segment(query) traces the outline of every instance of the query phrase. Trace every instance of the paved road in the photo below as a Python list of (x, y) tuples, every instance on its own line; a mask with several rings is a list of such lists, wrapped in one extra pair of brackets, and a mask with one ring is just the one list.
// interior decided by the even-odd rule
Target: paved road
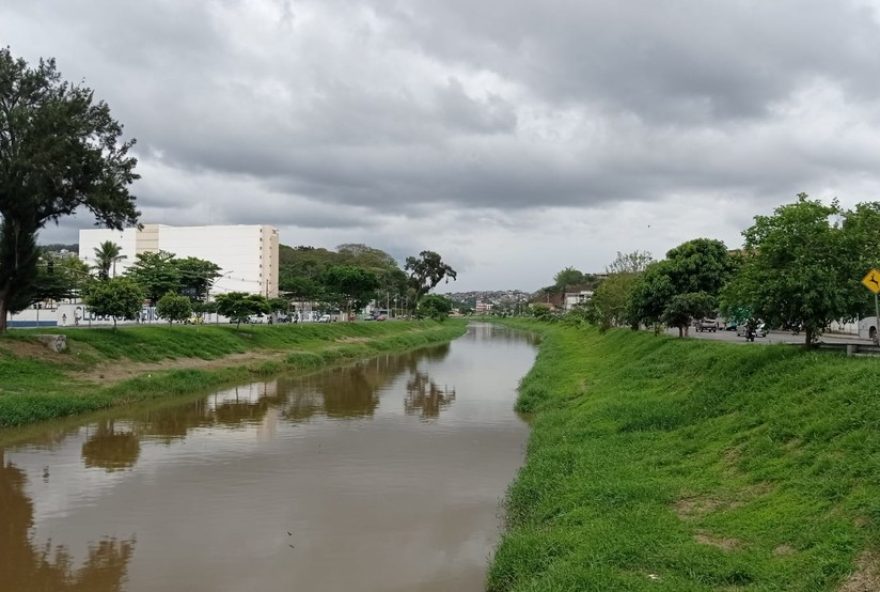
[[(688, 336), (692, 338), (748, 344), (744, 337), (737, 336), (735, 331), (698, 332), (692, 328)], [(771, 331), (766, 338), (756, 337), (754, 344), (784, 343), (791, 344), (804, 344), (804, 334), (794, 335), (790, 332), (782, 331)], [(851, 335), (837, 334), (823, 334), (820, 341), (826, 343), (856, 344), (871, 345), (872, 341)], [(678, 335), (678, 329), (668, 329), (667, 333), (674, 336)]]

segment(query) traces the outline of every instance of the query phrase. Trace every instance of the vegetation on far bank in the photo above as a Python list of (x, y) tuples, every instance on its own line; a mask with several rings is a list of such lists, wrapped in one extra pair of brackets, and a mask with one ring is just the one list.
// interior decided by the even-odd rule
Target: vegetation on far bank
[[(185, 393), (251, 377), (291, 370), (313, 369), (327, 363), (362, 357), (382, 352), (407, 349), (450, 340), (464, 333), (465, 322), (450, 320), (443, 323), (428, 321), (252, 326), (207, 325), (197, 326), (147, 326), (112, 329), (69, 329), (55, 331), (67, 336), (69, 353), (53, 354), (34, 342), (35, 331), (16, 331), (0, 337), (0, 427), (11, 426), (96, 410), (127, 403)], [(211, 360), (248, 352), (260, 352), (268, 355), (250, 361), (207, 369), (183, 369), (163, 370), (161, 362), (178, 359)], [(115, 384), (101, 384), (99, 376), (87, 377), (109, 365), (152, 362), (149, 373)]]
[(784, 346), (746, 347), (730, 344), (656, 337), (646, 332), (608, 331), (519, 320), (506, 323), (545, 335), (537, 362), (522, 384), (517, 408), (533, 415), (527, 461), (510, 490), (506, 504), (507, 528), (491, 566), (488, 585), (490, 592), (640, 591), (691, 592), (720, 591), (851, 591), (880, 589), (880, 404), (875, 386), (880, 380), (880, 367), (874, 359), (856, 359)]

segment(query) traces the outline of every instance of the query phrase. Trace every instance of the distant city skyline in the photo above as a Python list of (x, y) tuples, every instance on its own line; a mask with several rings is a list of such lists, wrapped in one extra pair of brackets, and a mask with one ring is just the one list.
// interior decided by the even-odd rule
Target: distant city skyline
[[(734, 249), (755, 214), (766, 214), (801, 191), (848, 206), (880, 197), (880, 0), (781, 0), (770, 4), (691, 0), (669, 4), (563, 0), (508, 2), (333, 0), (235, 0), (197, 3), (34, 0), (9, 0), (0, 6), (0, 35), (14, 54), (32, 62), (54, 56), (64, 78), (91, 86), (137, 143), (140, 179), (133, 187), (145, 222), (173, 224), (269, 224), (278, 227), (282, 244), (332, 248), (343, 243), (366, 243), (401, 259), (425, 249), (435, 250), (459, 272), (456, 290), (507, 288), (536, 290), (564, 266), (601, 272), (618, 251), (648, 250), (657, 258), (682, 241), (703, 236), (719, 239)], [(70, 242), (94, 221), (86, 214), (44, 228), (39, 242)]]

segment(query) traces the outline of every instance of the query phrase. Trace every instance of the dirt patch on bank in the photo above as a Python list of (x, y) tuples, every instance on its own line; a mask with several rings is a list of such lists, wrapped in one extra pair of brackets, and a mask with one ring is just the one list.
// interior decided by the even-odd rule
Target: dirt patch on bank
[(856, 570), (844, 583), (838, 590), (838, 592), (877, 592), (880, 588), (880, 557), (876, 553), (866, 552), (860, 556), (856, 564)]
[(39, 342), (15, 339), (4, 339), (0, 344), (0, 349), (10, 353), (15, 356), (21, 358), (34, 358), (42, 360), (48, 360), (54, 363), (61, 363), (70, 362), (72, 358), (67, 354), (54, 352), (47, 346)]
[(104, 385), (113, 384), (154, 372), (189, 369), (220, 369), (232, 366), (240, 366), (269, 361), (283, 361), (292, 350), (283, 351), (254, 351), (229, 355), (214, 359), (188, 358), (178, 358), (149, 363), (128, 361), (116, 361), (103, 363), (85, 372), (70, 373), (72, 380), (97, 383)]
[(701, 531), (694, 535), (694, 539), (697, 543), (715, 547), (725, 551), (731, 551), (741, 546), (741, 542), (738, 539), (715, 536), (704, 531)]
[(372, 340), (371, 338), (363, 337), (343, 337), (335, 340), (335, 342), (339, 343), (350, 344), (362, 344), (371, 342)]

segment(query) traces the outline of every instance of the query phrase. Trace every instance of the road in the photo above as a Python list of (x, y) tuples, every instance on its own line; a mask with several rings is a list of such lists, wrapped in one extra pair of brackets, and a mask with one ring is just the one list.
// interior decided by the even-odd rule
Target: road
[[(803, 333), (795, 335), (788, 331), (771, 331), (767, 337), (756, 337), (754, 344), (770, 344), (774, 343), (797, 344), (803, 344), (804, 340)], [(744, 337), (737, 336), (735, 331), (699, 332), (692, 328), (688, 336), (692, 338), (748, 344)], [(838, 334), (825, 334), (820, 337), (820, 342), (827, 343), (850, 344), (871, 345), (872, 341), (852, 335)], [(667, 329), (667, 335), (678, 336), (678, 329)]]

